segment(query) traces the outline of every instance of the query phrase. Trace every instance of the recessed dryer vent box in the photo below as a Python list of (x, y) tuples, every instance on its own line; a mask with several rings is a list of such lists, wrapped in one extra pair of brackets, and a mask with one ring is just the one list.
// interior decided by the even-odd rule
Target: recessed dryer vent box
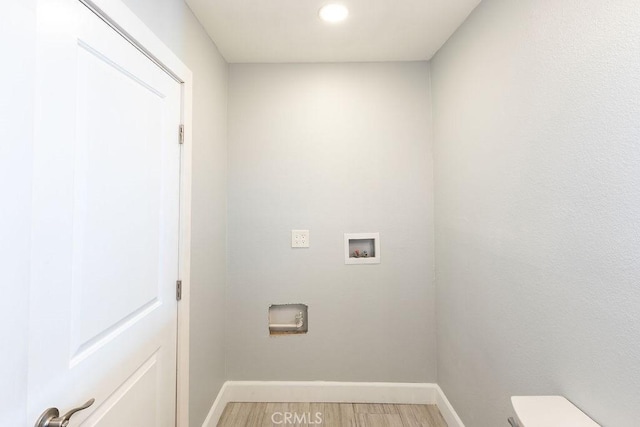
[(271, 305), (269, 308), (269, 329), (270, 335), (304, 334), (308, 332), (308, 307), (304, 304), (282, 304), (280, 305)]
[(345, 233), (344, 237), (345, 253), (345, 264), (379, 264), (381, 259), (380, 246), (380, 240), (379, 233)]

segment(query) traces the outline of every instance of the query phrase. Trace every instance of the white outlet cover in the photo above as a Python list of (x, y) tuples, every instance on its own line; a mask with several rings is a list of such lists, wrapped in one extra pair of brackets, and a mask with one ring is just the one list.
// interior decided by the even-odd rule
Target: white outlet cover
[(309, 230), (292, 230), (292, 234), (291, 247), (294, 248), (309, 248)]

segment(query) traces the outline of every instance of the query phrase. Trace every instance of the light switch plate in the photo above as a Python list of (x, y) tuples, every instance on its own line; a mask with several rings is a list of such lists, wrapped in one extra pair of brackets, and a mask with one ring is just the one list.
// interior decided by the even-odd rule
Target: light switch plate
[(292, 234), (291, 247), (294, 248), (309, 248), (309, 230), (292, 230)]

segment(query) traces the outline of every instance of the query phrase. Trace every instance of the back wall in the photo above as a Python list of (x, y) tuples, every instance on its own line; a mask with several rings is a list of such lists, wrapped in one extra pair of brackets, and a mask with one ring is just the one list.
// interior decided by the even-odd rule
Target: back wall
[[(227, 371), (229, 380), (323, 380), (350, 381), (435, 382), (435, 356), (432, 168), (430, 87), (428, 62), (408, 63), (360, 64), (230, 65), (229, 88), (229, 155), (227, 335)], [(269, 305), (278, 303), (303, 303), (309, 305), (309, 331), (308, 335), (269, 337), (267, 315)], [(344, 232), (380, 232), (382, 261), (379, 265), (344, 265), (343, 236)], [(291, 249), (291, 229), (309, 229), (311, 246), (307, 249)]]

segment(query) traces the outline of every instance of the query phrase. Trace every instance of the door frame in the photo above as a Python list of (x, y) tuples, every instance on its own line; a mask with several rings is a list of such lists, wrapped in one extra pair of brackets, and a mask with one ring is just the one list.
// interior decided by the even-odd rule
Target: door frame
[[(126, 39), (146, 56), (182, 85), (181, 122), (184, 126), (184, 142), (181, 147), (180, 179), (179, 236), (179, 256), (178, 279), (182, 281), (182, 292), (177, 311), (177, 362), (176, 427), (189, 427), (189, 371), (190, 315), (190, 274), (192, 165), (192, 101), (193, 79), (191, 70), (120, 0), (78, 0), (90, 9), (106, 23)], [(178, 143), (178, 129), (176, 129), (176, 143)]]

